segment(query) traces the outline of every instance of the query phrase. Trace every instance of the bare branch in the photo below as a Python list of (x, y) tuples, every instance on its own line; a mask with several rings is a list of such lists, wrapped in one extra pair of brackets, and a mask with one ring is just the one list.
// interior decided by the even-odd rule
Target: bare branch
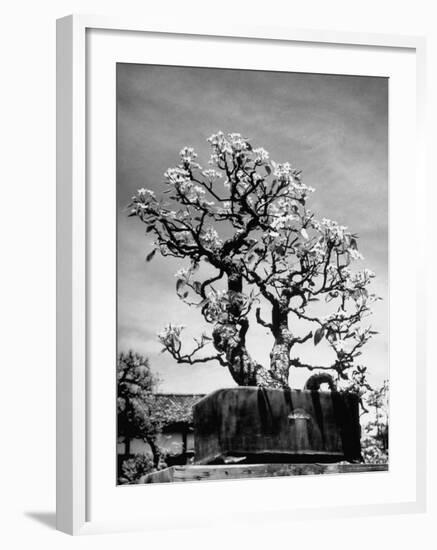
[(273, 329), (273, 325), (272, 324), (265, 321), (261, 318), (261, 309), (258, 307), (256, 310), (256, 319), (259, 324), (271, 330)]
[(210, 337), (206, 342), (203, 335), (200, 341), (195, 340), (197, 345), (190, 353), (181, 353), (181, 345), (174, 345), (171, 340), (168, 342), (164, 342), (165, 348), (179, 364), (183, 364), (183, 363), (192, 365), (194, 364), (207, 363), (210, 361), (216, 360), (223, 366), (229, 366), (221, 353), (213, 355), (196, 357), (197, 353), (210, 343)]
[(320, 366), (303, 363), (297, 358), (293, 358), (295, 359), (290, 359), (290, 364), (298, 368), (305, 368), (311, 371), (314, 370), (320, 370), (329, 371), (336, 370), (334, 366)]
[(292, 339), (292, 345), (297, 344), (295, 343), (301, 344), (305, 342), (313, 337), (313, 334), (311, 330), (306, 336), (302, 337), (296, 337)]

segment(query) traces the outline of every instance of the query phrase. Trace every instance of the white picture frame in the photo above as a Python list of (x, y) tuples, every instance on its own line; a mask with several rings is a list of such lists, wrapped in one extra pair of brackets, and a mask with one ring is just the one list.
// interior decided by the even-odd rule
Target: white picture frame
[[(100, 517), (96, 520), (89, 514), (90, 500), (89, 489), (93, 473), (90, 446), (89, 413), (91, 405), (88, 320), (90, 312), (89, 260), (88, 249), (90, 214), (88, 181), (90, 172), (87, 145), (87, 118), (92, 104), (89, 100), (87, 82), (90, 68), (87, 58), (87, 33), (94, 30), (158, 36), (162, 40), (185, 36), (225, 38), (230, 41), (236, 40), (250, 46), (252, 41), (264, 41), (271, 44), (312, 43), (322, 47), (332, 45), (348, 47), (393, 49), (410, 52), (415, 58), (416, 129), (415, 134), (415, 191), (420, 194), (425, 189), (423, 132), (424, 106), (425, 40), (419, 37), (331, 32), (231, 25), (227, 28), (216, 28), (212, 25), (185, 27), (164, 23), (160, 25), (125, 19), (75, 15), (58, 20), (57, 25), (57, 517), (57, 529), (70, 534), (139, 529), (159, 526), (159, 518), (147, 521), (144, 511), (131, 518)], [(281, 517), (302, 518), (424, 511), (426, 499), (425, 427), (426, 422), (425, 381), (426, 376), (424, 310), (425, 297), (423, 286), (418, 285), (414, 303), (417, 311), (415, 326), (416, 379), (415, 386), (416, 408), (414, 412), (415, 434), (414, 497), (393, 501), (328, 507), (322, 505), (316, 508), (279, 506), (280, 511), (265, 510), (261, 504), (253, 504), (252, 517), (275, 518)], [(420, 273), (426, 269), (423, 251), (419, 249), (417, 267)], [(196, 498), (206, 498), (208, 488), (196, 490)], [(176, 514), (170, 510), (167, 515), (167, 525), (170, 517), (177, 524)], [(154, 497), (159, 491), (168, 493), (168, 488), (155, 486)], [(204, 519), (200, 518), (193, 525), (204, 524)], [(195, 490), (185, 486), (184, 491)]]

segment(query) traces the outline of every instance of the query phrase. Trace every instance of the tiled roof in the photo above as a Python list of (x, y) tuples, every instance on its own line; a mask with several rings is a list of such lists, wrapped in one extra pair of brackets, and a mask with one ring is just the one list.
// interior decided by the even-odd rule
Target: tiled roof
[(205, 396), (202, 394), (182, 394), (170, 393), (166, 394), (162, 393), (155, 394), (158, 401), (159, 407), (165, 409), (167, 413), (167, 424), (180, 423), (187, 423), (191, 424), (192, 420), (192, 406)]

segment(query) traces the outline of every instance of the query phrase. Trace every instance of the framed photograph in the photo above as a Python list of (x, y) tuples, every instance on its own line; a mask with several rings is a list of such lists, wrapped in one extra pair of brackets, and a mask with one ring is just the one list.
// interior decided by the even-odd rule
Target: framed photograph
[[(96, 17), (70, 16), (57, 21), (57, 259), (57, 526), (70, 534), (132, 529), (211, 525), (232, 522), (423, 511), (426, 503), (425, 425), (424, 290), (418, 283), (425, 268), (423, 231), (418, 199), (425, 191), (423, 148), (424, 42), (423, 38), (255, 28), (183, 28)], [(414, 251), (414, 261), (406, 259), (405, 250)]]

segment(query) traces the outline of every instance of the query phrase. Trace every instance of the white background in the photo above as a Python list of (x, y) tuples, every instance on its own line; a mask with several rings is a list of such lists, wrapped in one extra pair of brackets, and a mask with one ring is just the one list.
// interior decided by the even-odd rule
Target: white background
[[(411, 34), (428, 34), (429, 150), (432, 161), (431, 143), (437, 144), (437, 19), (432, 10), (432, 2), (354, 1), (261, 2), (256, 0), (241, 2), (173, 2), (168, 0), (160, 3), (96, 1), (16, 2), (2, 11), (1, 51), (2, 55), (1, 115), (2, 145), (2, 213), (0, 217), (2, 245), (1, 293), (2, 389), (0, 400), (0, 417), (2, 422), (0, 542), (4, 548), (34, 547), (39, 548), (90, 548), (97, 544), (112, 548), (133, 546), (169, 548), (264, 548), (269, 547), (344, 548), (430, 548), (436, 545), (437, 504), (434, 469), (430, 471), (430, 511), (425, 515), (303, 522), (257, 524), (212, 532), (204, 529), (74, 538), (53, 531), (54, 518), (55, 342), (55, 80), (55, 18), (73, 12), (132, 15), (136, 13), (153, 18), (167, 17), (182, 22), (194, 18), (199, 22), (204, 18), (227, 26), (230, 21), (320, 29)], [(437, 379), (430, 368), (429, 393), (431, 465), (436, 459), (436, 408), (431, 388)], [(437, 325), (432, 311), (437, 305), (435, 294), (429, 292), (429, 366), (436, 365), (437, 355), (433, 343)], [(428, 198), (424, 197), (424, 211), (428, 208), (431, 221), (435, 215), (436, 193), (433, 187)], [(436, 250), (435, 229), (429, 223), (429, 252)], [(430, 258), (430, 275), (435, 273), (435, 258)], [(430, 161), (430, 178), (436, 176)], [(411, 169), (406, 158), (406, 170)]]

